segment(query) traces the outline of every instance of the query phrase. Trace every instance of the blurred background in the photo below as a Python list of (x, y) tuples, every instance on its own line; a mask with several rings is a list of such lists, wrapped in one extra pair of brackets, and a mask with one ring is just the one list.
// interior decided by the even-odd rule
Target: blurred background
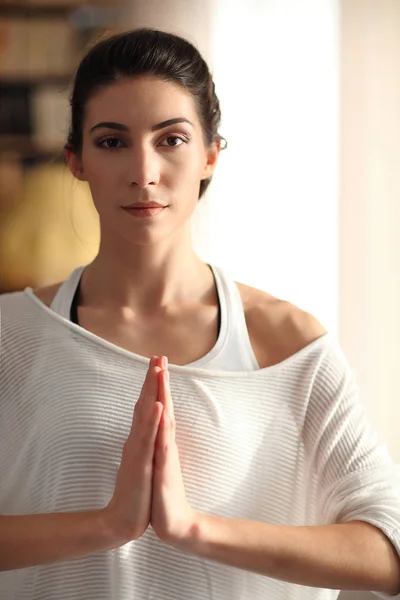
[[(211, 68), (223, 113), (221, 133), (228, 141), (228, 149), (222, 153), (214, 179), (193, 220), (193, 240), (202, 259), (222, 267), (237, 280), (264, 289), (313, 313), (338, 339), (358, 379), (372, 423), (386, 441), (393, 457), (400, 465), (400, 383), (398, 378), (400, 350), (400, 167), (400, 0), (112, 0), (0, 0), (0, 294), (63, 280), (76, 266), (90, 262), (96, 253), (99, 239), (98, 222), (87, 187), (72, 178), (65, 168), (63, 150), (69, 126), (69, 99), (71, 78), (86, 48), (106, 34), (143, 26), (152, 26), (185, 36), (199, 48)], [(369, 594), (343, 593), (342, 597), (367, 598)]]
[(80, 58), (89, 45), (105, 34), (118, 30), (120, 18), (120, 4), (114, 0), (94, 0), (89, 3), (72, 0), (7, 0), (0, 3), (0, 292), (12, 291), (63, 279), (77, 263), (88, 262), (94, 255), (98, 241), (98, 222), (86, 188), (73, 180), (65, 168), (63, 147), (66, 142), (69, 125), (69, 99), (72, 77)]

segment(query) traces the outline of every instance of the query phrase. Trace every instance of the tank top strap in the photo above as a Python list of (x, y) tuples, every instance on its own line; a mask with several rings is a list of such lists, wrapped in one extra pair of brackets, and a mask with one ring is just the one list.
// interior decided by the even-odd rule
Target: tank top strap
[(220, 338), (223, 342), (218, 351), (207, 364), (207, 368), (235, 371), (239, 371), (256, 370), (260, 368), (252, 347), (247, 327), (243, 304), (239, 289), (236, 283), (231, 276), (221, 268), (215, 265), (211, 265), (217, 285), (222, 315), (222, 320)]

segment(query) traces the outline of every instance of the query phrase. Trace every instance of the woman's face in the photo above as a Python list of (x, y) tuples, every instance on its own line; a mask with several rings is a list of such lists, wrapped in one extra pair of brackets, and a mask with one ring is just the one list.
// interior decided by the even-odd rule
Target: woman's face
[[(202, 129), (192, 96), (177, 84), (147, 76), (138, 78), (124, 79), (102, 89), (90, 98), (86, 106), (83, 128), (83, 143), (81, 157), (73, 153), (68, 154), (69, 165), (75, 176), (89, 184), (95, 206), (99, 214), (102, 234), (113, 233), (135, 243), (148, 243), (169, 235), (188, 223), (197, 203), (200, 181), (211, 176), (215, 168), (219, 152), (218, 143), (209, 148), (205, 146)], [(152, 218), (138, 218), (121, 208), (137, 201), (141, 202), (154, 201), (168, 207)], [(184, 119), (187, 121), (169, 124), (172, 119)]]

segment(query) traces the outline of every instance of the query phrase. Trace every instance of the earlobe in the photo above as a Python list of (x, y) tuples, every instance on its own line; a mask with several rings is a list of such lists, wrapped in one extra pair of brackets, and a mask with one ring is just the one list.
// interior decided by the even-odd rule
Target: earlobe
[(82, 162), (75, 152), (73, 152), (70, 148), (66, 147), (66, 160), (70, 171), (74, 177), (81, 181), (86, 181), (84, 174)]
[(219, 142), (215, 142), (210, 148), (207, 153), (207, 160), (204, 168), (203, 175), (202, 179), (206, 179), (210, 178), (213, 174), (216, 167), (219, 155), (221, 148)]

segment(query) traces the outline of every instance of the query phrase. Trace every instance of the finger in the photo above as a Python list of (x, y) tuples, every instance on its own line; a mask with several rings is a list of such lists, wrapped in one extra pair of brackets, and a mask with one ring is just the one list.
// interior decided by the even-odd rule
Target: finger
[(133, 417), (131, 427), (132, 430), (136, 421), (141, 418), (146, 418), (151, 414), (154, 403), (157, 399), (158, 391), (158, 375), (160, 368), (155, 366), (159, 360), (159, 356), (153, 356), (150, 360), (149, 367), (142, 388), (139, 398), (135, 404)]
[(125, 444), (129, 446), (133, 442), (140, 445), (138, 446), (142, 449), (140, 453), (144, 461), (147, 459), (147, 452), (148, 448), (152, 448), (154, 453), (154, 446), (157, 436), (158, 429), (162, 414), (164, 409), (161, 403), (156, 401), (151, 405), (150, 409), (146, 410), (137, 411), (135, 406), (134, 416), (129, 436), (128, 436)]
[(152, 412), (154, 404), (158, 399), (159, 391), (159, 374), (161, 370), (157, 365), (150, 370), (149, 374), (149, 378), (146, 383), (146, 387), (144, 391), (142, 400), (141, 401), (144, 418), (147, 418), (147, 415)]
[[(162, 356), (159, 360), (159, 366), (161, 367), (162, 371), (159, 376), (159, 395), (162, 387), (163, 387), (164, 383), (163, 376), (164, 378), (164, 371), (167, 371), (168, 367), (168, 359), (166, 356)], [(164, 403), (165, 399), (165, 395), (163, 392), (161, 398), (160, 396), (160, 401)]]
[(140, 396), (140, 400), (141, 399), (147, 398), (149, 393), (154, 393), (154, 391), (157, 387), (157, 375), (159, 371), (159, 367), (157, 366), (159, 361), (159, 357), (155, 355), (151, 357), (147, 373), (146, 374), (145, 379)]
[(152, 464), (154, 456), (157, 437), (158, 437), (160, 425), (163, 413), (163, 408), (160, 402), (156, 402), (153, 406), (151, 417), (148, 421), (147, 425), (146, 432), (142, 439), (143, 446), (142, 447), (142, 455), (145, 463)]
[(159, 400), (163, 405), (167, 413), (169, 419), (173, 428), (175, 427), (175, 420), (173, 404), (171, 391), (169, 381), (169, 375), (168, 371), (164, 370), (160, 374)]
[(157, 364), (158, 360), (158, 357), (154, 355), (150, 359), (147, 373), (146, 374), (145, 379), (143, 383), (141, 396), (143, 392), (145, 392), (152, 375), (152, 371)]
[(154, 460), (154, 466), (158, 469), (162, 469), (166, 463), (167, 457), (169, 439), (168, 421), (168, 417), (165, 409), (164, 408), (159, 424), (155, 447)]

